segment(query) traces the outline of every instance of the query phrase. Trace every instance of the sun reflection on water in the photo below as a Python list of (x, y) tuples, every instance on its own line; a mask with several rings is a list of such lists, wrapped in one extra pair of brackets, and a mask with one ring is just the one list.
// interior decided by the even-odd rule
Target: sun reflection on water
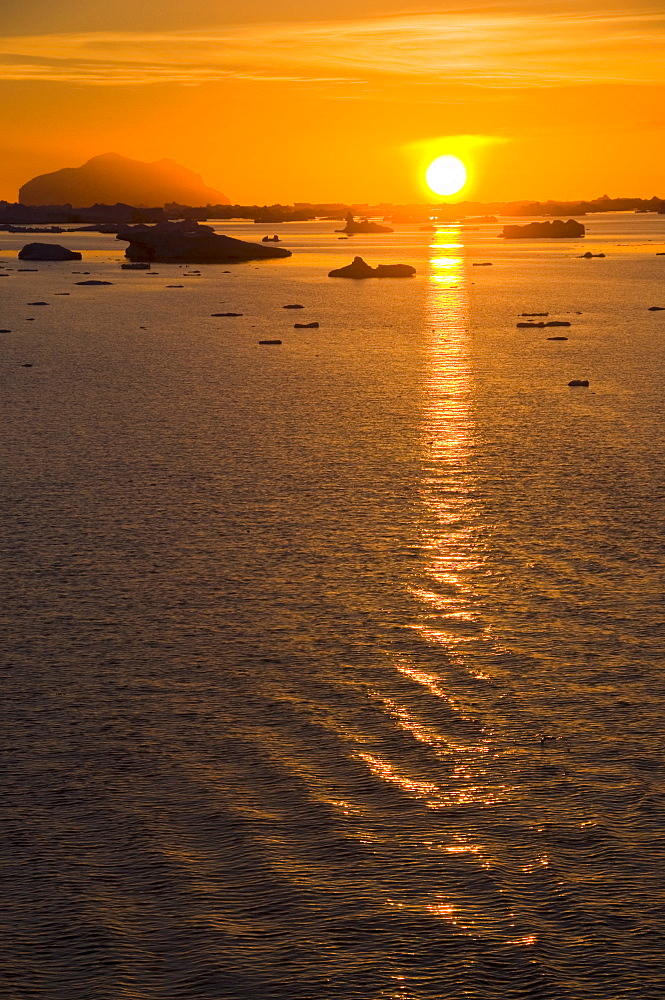
[[(420, 483), (420, 545), (423, 558), (415, 569), (411, 592), (417, 603), (412, 625), (417, 641), (412, 654), (402, 649), (391, 658), (402, 683), (389, 693), (378, 686), (369, 693), (399, 731), (419, 746), (414, 758), (393, 755), (388, 745), (357, 747), (356, 758), (395, 796), (430, 817), (421, 847), (437, 858), (451, 877), (433, 881), (430, 891), (396, 894), (391, 904), (437, 920), (446, 932), (478, 939), (491, 936), (512, 945), (530, 945), (536, 940), (513, 919), (501, 886), (486, 907), (458, 892), (456, 880), (468, 874), (483, 880), (501, 879), (509, 862), (487, 816), (501, 811), (515, 796), (516, 788), (501, 765), (499, 746), (483, 718), (483, 693), (490, 681), (484, 657), (494, 644), (484, 616), (478, 577), (486, 572), (490, 556), (474, 465), (478, 435), (474, 415), (474, 381), (469, 326), (470, 315), (468, 264), (459, 228), (450, 226), (431, 247), (425, 334), (426, 363), (421, 422), (422, 472)], [(400, 996), (394, 987), (387, 996)], [(411, 745), (400, 738), (396, 746)]]
[(460, 226), (452, 226), (441, 232), (440, 241), (431, 245), (428, 309), (428, 333), (429, 373), (427, 381), (423, 429), (426, 470), (422, 487), (426, 513), (423, 526), (423, 543), (431, 585), (417, 590), (416, 595), (430, 612), (415, 626), (429, 642), (442, 644), (451, 652), (459, 652), (482, 633), (484, 627), (470, 607), (473, 598), (471, 576), (482, 568), (485, 555), (476, 527), (472, 475), (469, 468), (474, 446), (474, 426), (471, 408), (472, 381), (469, 348), (469, 288), (464, 254), (441, 254), (442, 250), (464, 250)]
[[(426, 375), (422, 427), (423, 455), (421, 544), (425, 559), (419, 581), (411, 589), (421, 609), (412, 626), (428, 647), (445, 652), (444, 662), (474, 683), (490, 681), (488, 675), (479, 668), (477, 653), (487, 645), (488, 635), (479, 608), (475, 579), (487, 560), (486, 543), (480, 527), (473, 462), (476, 435), (472, 403), (473, 384), (469, 335), (469, 286), (465, 254), (441, 255), (441, 249), (464, 250), (458, 225), (440, 233), (441, 242), (431, 245), (427, 325), (428, 369)], [(386, 705), (400, 727), (421, 742), (432, 744), (438, 756), (456, 764), (448, 774), (447, 787), (425, 794), (430, 808), (443, 808), (452, 802), (490, 806), (504, 800), (510, 789), (500, 781), (487, 782), (487, 763), (491, 755), (492, 740), (482, 728), (476, 739), (457, 741), (450, 734), (436, 738), (420, 718), (397, 704)], [(458, 718), (470, 719), (464, 696), (465, 686), (451, 682), (451, 677), (403, 657), (395, 664), (400, 673), (446, 703)]]

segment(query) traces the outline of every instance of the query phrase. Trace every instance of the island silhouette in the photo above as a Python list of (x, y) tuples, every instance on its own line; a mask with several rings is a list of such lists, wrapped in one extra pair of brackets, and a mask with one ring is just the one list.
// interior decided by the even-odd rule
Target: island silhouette
[(108, 153), (93, 157), (80, 167), (67, 168), (34, 177), (20, 188), (19, 200), (23, 205), (39, 206), (68, 204), (74, 207), (88, 206), (97, 203), (109, 205), (120, 203), (142, 208), (174, 202), (187, 205), (230, 204), (225, 194), (206, 185), (200, 175), (169, 158), (150, 163), (134, 160), (115, 153)]

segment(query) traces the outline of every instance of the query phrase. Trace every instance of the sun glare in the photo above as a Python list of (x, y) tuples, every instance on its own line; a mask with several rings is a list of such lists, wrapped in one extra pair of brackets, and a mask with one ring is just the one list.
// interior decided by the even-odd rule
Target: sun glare
[(426, 172), (426, 182), (430, 189), (438, 195), (445, 196), (456, 194), (465, 186), (467, 179), (467, 171), (465, 165), (458, 157), (451, 155), (442, 155), (431, 162)]

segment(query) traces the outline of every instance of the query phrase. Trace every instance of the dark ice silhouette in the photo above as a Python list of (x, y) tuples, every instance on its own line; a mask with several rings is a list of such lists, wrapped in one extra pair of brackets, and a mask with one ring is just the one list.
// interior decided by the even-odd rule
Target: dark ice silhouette
[(82, 256), (80, 252), (72, 251), (58, 244), (36, 243), (31, 243), (26, 245), (19, 251), (18, 256), (19, 260), (38, 261), (66, 261), (81, 260)]
[(361, 234), (390, 233), (395, 232), (392, 228), (375, 223), (365, 219), (359, 222), (355, 222), (353, 214), (349, 212), (346, 218), (346, 225), (344, 229), (334, 231), (340, 233), (345, 233), (349, 235)]
[(544, 238), (580, 238), (585, 236), (585, 226), (572, 218), (565, 222), (558, 220), (539, 222), (533, 222), (523, 226), (515, 225), (506, 225), (503, 229), (503, 237), (507, 239)]
[(350, 265), (330, 271), (328, 277), (340, 277), (356, 279), (394, 277), (413, 277), (416, 273), (415, 268), (409, 265), (403, 264), (379, 265), (375, 268), (371, 267), (360, 257), (356, 256)]
[(165, 222), (152, 226), (143, 225), (131, 226), (121, 229), (116, 238), (129, 243), (126, 254), (131, 261), (194, 263), (219, 263), (288, 257), (292, 252), (283, 248), (248, 242), (215, 233), (213, 228), (190, 220), (179, 222)]

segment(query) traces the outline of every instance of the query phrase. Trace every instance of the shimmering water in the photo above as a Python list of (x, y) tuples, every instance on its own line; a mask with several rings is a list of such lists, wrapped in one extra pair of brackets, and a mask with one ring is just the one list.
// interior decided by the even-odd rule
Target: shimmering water
[[(279, 227), (292, 259), (226, 268), (155, 266), (156, 275), (120, 271), (121, 243), (92, 233), (52, 238), (85, 252), (80, 264), (18, 264), (14, 253), (27, 239), (1, 235), (0, 336), (2, 395), (2, 748), (0, 978), (2, 1000), (453, 1000), (662, 998), (665, 862), (663, 752), (663, 600), (665, 311), (665, 255), (665, 216), (590, 217), (586, 242), (501, 243), (494, 225), (338, 241), (330, 222)], [(400, 261), (417, 265), (417, 279), (353, 282), (325, 277), (357, 252), (373, 263)], [(572, 322), (570, 329), (516, 330), (521, 312), (541, 312)], [(257, 238), (273, 230), (234, 223), (223, 231)], [(81, 288), (75, 270), (114, 284)], [(590, 389), (569, 389), (573, 378), (589, 378)], [(295, 330), (292, 323), (316, 321), (320, 330)], [(578, 260), (588, 248), (606, 259)]]

